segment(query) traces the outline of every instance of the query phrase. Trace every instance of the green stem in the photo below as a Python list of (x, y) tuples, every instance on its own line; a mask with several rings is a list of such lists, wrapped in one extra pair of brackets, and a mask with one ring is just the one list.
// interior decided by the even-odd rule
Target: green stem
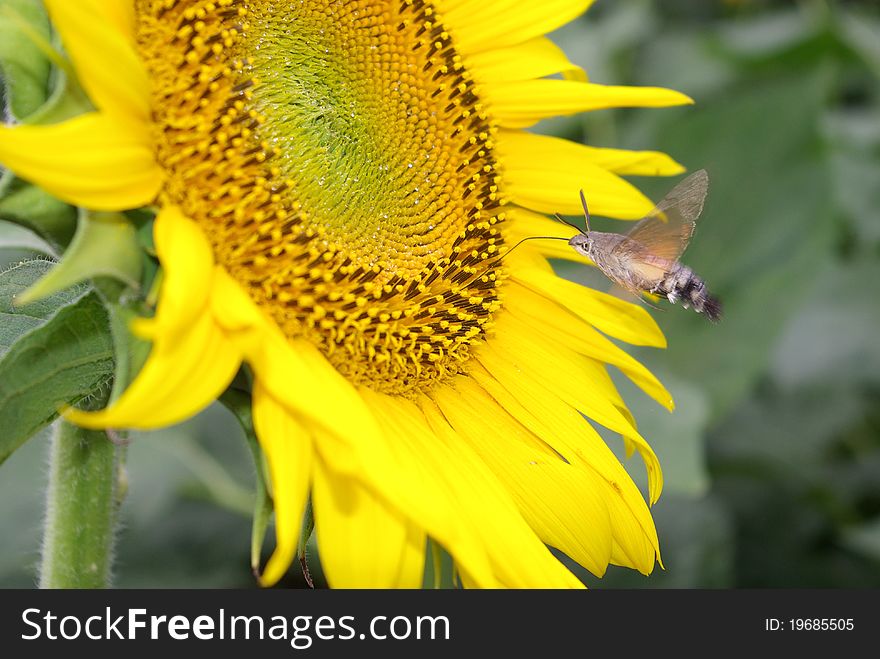
[(103, 588), (109, 586), (118, 503), (119, 448), (110, 440), (105, 432), (82, 429), (61, 419), (56, 426), (52, 439), (50, 458), (50, 475), (40, 574), (40, 588)]

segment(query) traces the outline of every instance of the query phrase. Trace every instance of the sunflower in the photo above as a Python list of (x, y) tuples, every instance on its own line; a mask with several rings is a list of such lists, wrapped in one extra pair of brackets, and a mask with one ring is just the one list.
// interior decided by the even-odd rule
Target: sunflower
[(588, 419), (622, 435), (628, 451), (638, 450), (647, 468), (651, 503), (663, 486), (659, 465), (610, 379), (606, 365), (614, 365), (660, 403), (671, 408), (671, 397), (654, 376), (607, 337), (638, 345), (664, 346), (663, 335), (644, 309), (555, 276), (547, 257), (580, 258), (570, 250), (533, 242), (507, 252), (521, 236), (564, 232), (542, 213), (576, 213), (578, 188), (584, 188), (594, 213), (630, 220), (648, 212), (651, 202), (618, 175), (679, 173), (681, 168), (664, 154), (593, 148), (524, 131), (545, 117), (618, 106), (664, 106), (691, 102), (673, 90), (595, 85), (543, 35), (584, 12), (588, 0), (76, 0), (44, 0), (94, 110), (59, 124), (0, 127), (0, 162), (62, 199), (91, 209), (116, 210), (155, 206), (154, 238), (163, 278), (155, 316), (139, 320), (132, 330), (153, 342), (149, 359), (127, 391), (105, 411), (67, 413), (83, 427), (150, 429), (178, 422), (202, 410), (225, 390), (244, 362), (251, 368), (254, 425), (269, 466), (276, 519), (276, 546), (259, 579), (264, 586), (275, 583), (293, 562), (306, 501), (311, 497), (322, 564), (332, 587), (419, 587), (429, 538), (450, 552), (464, 585), (486, 587), (571, 587), (581, 583), (551, 552), (553, 547), (599, 576), (613, 563), (650, 573), (660, 556), (657, 535), (645, 498)]

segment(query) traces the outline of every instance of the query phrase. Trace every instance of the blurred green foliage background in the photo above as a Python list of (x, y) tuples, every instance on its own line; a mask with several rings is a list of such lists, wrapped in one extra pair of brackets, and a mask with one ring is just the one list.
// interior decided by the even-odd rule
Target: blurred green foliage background
[[(602, 580), (577, 572), (592, 587), (706, 588), (880, 587), (880, 320), (880, 124), (880, 8), (876, 2), (722, 0), (600, 0), (586, 16), (551, 35), (596, 83), (667, 86), (693, 96), (695, 106), (674, 109), (605, 111), (542, 123), (539, 130), (596, 145), (666, 151), (690, 169), (707, 168), (711, 179), (709, 197), (698, 231), (684, 258), (724, 300), (726, 316), (718, 326), (679, 308), (653, 313), (669, 339), (667, 351), (639, 350), (638, 357), (661, 377), (677, 399), (676, 412), (670, 416), (622, 378), (618, 382), (644, 433), (659, 453), (667, 481), (664, 494), (654, 508), (666, 568), (648, 577), (613, 567)], [(248, 560), (253, 469), (238, 424), (217, 405), (184, 425), (147, 435), (135, 435), (128, 449), (128, 490), (117, 552), (115, 585), (122, 587), (252, 587)], [(47, 449), (44, 432), (11, 457), (0, 472), (0, 587), (32, 586), (38, 561)], [(607, 290), (607, 281), (588, 269), (558, 264), (564, 275)], [(635, 182), (654, 199), (662, 197), (675, 181), (644, 178)], [(628, 225), (600, 220), (594, 228), (620, 230)], [(7, 249), (0, 256), (9, 264), (26, 253)], [(627, 464), (637, 481), (643, 470), (637, 457)], [(293, 568), (286, 585), (304, 585)]]
[[(670, 341), (667, 351), (640, 351), (639, 357), (661, 377), (675, 395), (678, 410), (670, 416), (631, 387), (624, 387), (641, 429), (658, 451), (665, 471), (667, 489), (654, 509), (666, 568), (647, 579), (623, 570), (612, 570), (603, 581), (586, 578), (591, 585), (657, 587), (875, 587), (880, 585), (880, 317), (878, 242), (880, 234), (880, 9), (877, 2), (789, 2), (668, 0), (599, 3), (584, 20), (557, 33), (559, 42), (599, 82), (669, 86), (691, 95), (695, 106), (658, 111), (630, 110), (590, 115), (545, 126), (548, 131), (599, 145), (663, 149), (691, 169), (707, 168), (711, 187), (701, 223), (684, 258), (724, 300), (726, 316), (718, 326), (679, 309), (653, 313)], [(657, 200), (672, 186), (671, 181), (645, 179), (637, 183)], [(566, 270), (574, 279), (596, 274)]]

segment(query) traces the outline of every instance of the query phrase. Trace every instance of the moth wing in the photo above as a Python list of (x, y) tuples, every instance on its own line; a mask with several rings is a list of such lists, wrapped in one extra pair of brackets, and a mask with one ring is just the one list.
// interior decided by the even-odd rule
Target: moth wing
[(658, 282), (663, 279), (667, 272), (670, 264), (663, 262), (659, 263), (655, 260), (650, 258), (645, 260), (635, 260), (630, 263), (630, 270), (639, 276), (643, 281)]
[(658, 298), (652, 294), (617, 283), (614, 283), (607, 292), (612, 295), (622, 300), (633, 303), (641, 303), (664, 312), (663, 308), (653, 304)]
[(699, 170), (688, 177), (672, 189), (645, 218), (640, 221), (626, 234), (628, 239), (636, 243), (653, 255), (671, 261), (677, 261), (685, 249), (696, 227), (696, 222), (702, 211), (708, 190), (708, 173), (704, 170)]

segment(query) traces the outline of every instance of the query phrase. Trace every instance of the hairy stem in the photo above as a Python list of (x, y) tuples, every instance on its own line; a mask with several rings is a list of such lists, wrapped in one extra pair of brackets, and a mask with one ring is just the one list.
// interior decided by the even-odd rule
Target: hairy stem
[(92, 431), (77, 427), (61, 419), (54, 430), (50, 455), (50, 472), (40, 574), (40, 588), (107, 588), (110, 579), (118, 504), (120, 449), (103, 431)]

